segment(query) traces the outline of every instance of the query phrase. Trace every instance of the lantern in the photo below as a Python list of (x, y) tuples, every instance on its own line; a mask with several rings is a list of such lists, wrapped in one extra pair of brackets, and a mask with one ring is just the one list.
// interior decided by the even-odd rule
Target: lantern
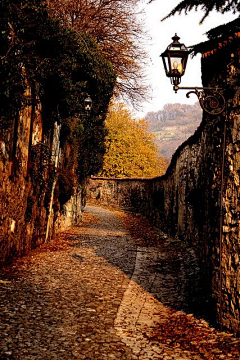
[(180, 37), (178, 37), (176, 33), (175, 35), (172, 39), (173, 41), (161, 55), (163, 61), (164, 67), (166, 74), (167, 77), (170, 77), (172, 85), (176, 86), (176, 87), (180, 84), (181, 80), (181, 77), (184, 75), (186, 67), (188, 57), (189, 53), (190, 53), (185, 45), (179, 42)]
[(90, 112), (92, 107), (92, 100), (88, 94), (87, 97), (84, 101), (84, 107), (87, 112)]

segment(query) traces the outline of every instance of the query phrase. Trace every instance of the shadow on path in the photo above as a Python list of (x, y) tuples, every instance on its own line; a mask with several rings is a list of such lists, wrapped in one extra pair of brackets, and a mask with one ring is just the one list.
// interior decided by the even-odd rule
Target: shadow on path
[[(84, 234), (78, 244), (72, 245), (76, 247), (84, 245), (85, 246), (96, 247), (96, 254), (104, 258), (114, 266), (120, 269), (131, 279), (137, 283), (162, 303), (175, 309), (193, 313), (198, 316), (207, 317), (207, 304), (201, 288), (200, 271), (194, 250), (189, 247), (177, 239), (172, 239), (168, 237), (158, 229), (150, 229), (147, 227), (144, 229), (148, 234), (139, 232), (137, 238), (132, 236), (128, 229), (124, 228), (121, 219), (120, 213), (116, 217), (112, 212), (93, 206), (89, 206), (85, 209), (100, 220), (97, 224), (95, 223), (84, 226)], [(147, 240), (150, 230), (151, 243)], [(135, 221), (139, 222), (142, 219), (136, 216)]]

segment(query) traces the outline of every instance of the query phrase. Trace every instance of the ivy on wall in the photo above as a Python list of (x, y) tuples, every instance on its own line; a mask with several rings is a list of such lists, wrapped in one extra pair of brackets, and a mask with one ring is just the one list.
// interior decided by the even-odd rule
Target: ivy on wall
[[(53, 128), (54, 121), (69, 125), (61, 128), (61, 146), (65, 147), (65, 143), (69, 143), (73, 134), (69, 129), (74, 127), (78, 138), (73, 145), (77, 147), (78, 175), (81, 180), (101, 166), (103, 147), (104, 134), (103, 125), (108, 105), (113, 92), (116, 77), (111, 65), (100, 51), (94, 39), (85, 34), (80, 34), (71, 29), (64, 27), (59, 20), (50, 17), (46, 2), (41, 0), (0, 0), (0, 100), (1, 104), (0, 111), (0, 119), (1, 127), (7, 127), (16, 114), (26, 103), (35, 105), (38, 99), (42, 105), (42, 116), (45, 135)], [(93, 109), (89, 117), (84, 115), (83, 102), (88, 92), (93, 100)], [(30, 98), (26, 98), (25, 90), (30, 86), (31, 90)]]

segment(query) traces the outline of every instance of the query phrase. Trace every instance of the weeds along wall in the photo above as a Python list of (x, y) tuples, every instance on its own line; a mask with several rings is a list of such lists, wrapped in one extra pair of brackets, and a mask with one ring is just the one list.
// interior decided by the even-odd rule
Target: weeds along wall
[(202, 59), (203, 85), (208, 86), (218, 85), (225, 88), (224, 93), (227, 100), (227, 113), (215, 116), (204, 113), (202, 123), (193, 136), (178, 148), (165, 175), (159, 178), (149, 179), (115, 179), (93, 178), (90, 182), (88, 189), (88, 197), (96, 201), (118, 206), (144, 215), (151, 219), (157, 226), (172, 236), (176, 236), (191, 244), (197, 253), (201, 269), (203, 282), (210, 309), (215, 316), (216, 322), (225, 329), (240, 333), (240, 224), (239, 220), (240, 190), (239, 184), (240, 168), (240, 110), (239, 63), (240, 55), (239, 38), (234, 42), (228, 43), (217, 50), (205, 52)]

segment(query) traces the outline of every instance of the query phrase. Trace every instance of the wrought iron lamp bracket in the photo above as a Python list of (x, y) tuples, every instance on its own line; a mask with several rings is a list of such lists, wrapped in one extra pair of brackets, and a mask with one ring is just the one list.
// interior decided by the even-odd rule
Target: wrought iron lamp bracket
[(226, 101), (223, 95), (219, 90), (223, 90), (221, 88), (215, 87), (217, 88), (205, 87), (180, 87), (176, 85), (175, 84), (174, 89), (176, 93), (179, 89), (182, 90), (191, 90), (186, 95), (187, 98), (189, 98), (190, 94), (195, 94), (198, 98), (200, 105), (205, 112), (212, 115), (219, 115), (221, 114), (225, 111), (226, 107)]

